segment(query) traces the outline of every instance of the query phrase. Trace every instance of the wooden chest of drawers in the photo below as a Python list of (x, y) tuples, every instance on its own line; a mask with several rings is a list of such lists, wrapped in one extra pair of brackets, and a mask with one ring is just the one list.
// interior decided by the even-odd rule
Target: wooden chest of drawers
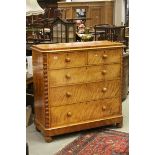
[(92, 42), (66, 43), (36, 45), (32, 47), (34, 88), (35, 110), (35, 119), (36, 129), (41, 131), (48, 142), (52, 140), (52, 136), (101, 126), (113, 124), (121, 128), (123, 118), (122, 115), (121, 94), (122, 76), (122, 61), (123, 45), (120, 43), (105, 41), (94, 41)]

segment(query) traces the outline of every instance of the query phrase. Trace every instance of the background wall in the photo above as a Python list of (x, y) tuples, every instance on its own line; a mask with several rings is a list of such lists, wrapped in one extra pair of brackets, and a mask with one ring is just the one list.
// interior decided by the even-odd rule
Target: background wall
[(125, 21), (125, 4), (124, 0), (115, 0), (115, 14), (114, 21), (115, 25), (124, 25)]

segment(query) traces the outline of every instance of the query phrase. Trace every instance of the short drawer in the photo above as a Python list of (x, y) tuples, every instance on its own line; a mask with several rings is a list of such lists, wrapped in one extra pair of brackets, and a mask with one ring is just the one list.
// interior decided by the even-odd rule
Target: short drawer
[(86, 67), (80, 67), (78, 68), (63, 69), (59, 70), (53, 70), (49, 71), (49, 76), (50, 86), (54, 86), (63, 85), (75, 83), (81, 83), (86, 82), (87, 78), (87, 74), (86, 70), (87, 71)]
[(120, 64), (113, 64), (109, 65), (95, 66), (88, 67), (87, 72), (87, 81), (96, 81), (107, 80), (111, 80), (120, 78), (121, 74), (121, 69)]
[(120, 81), (118, 80), (113, 80), (115, 81), (99, 82), (84, 84), (80, 84), (71, 86), (67, 86), (55, 87), (50, 88), (49, 99), (51, 106), (59, 106), (63, 105), (76, 103), (88, 101), (102, 99), (107, 98), (116, 97), (120, 95)]
[(115, 49), (106, 49), (104, 50), (89, 51), (88, 54), (88, 64), (103, 64), (116, 63), (120, 63), (121, 59), (121, 53), (122, 53), (121, 49), (113, 50)]
[(86, 53), (84, 52), (74, 52), (72, 53), (49, 53), (48, 56), (48, 67), (52, 69), (61, 68), (71, 67), (84, 66), (86, 63)]
[(88, 121), (92, 121), (100, 119), (104, 119), (105, 117), (114, 115), (119, 114), (121, 109), (120, 110), (119, 98), (113, 98), (111, 99), (99, 100), (95, 101), (87, 102), (76, 104), (68, 105), (57, 107), (52, 107), (51, 110), (51, 126), (54, 127), (58, 126), (67, 125), (75, 123), (80, 123)]

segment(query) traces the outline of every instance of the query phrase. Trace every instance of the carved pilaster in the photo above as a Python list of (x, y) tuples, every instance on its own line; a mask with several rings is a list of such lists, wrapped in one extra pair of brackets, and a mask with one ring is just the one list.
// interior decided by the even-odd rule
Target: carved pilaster
[(49, 128), (50, 124), (49, 111), (48, 96), (48, 81), (47, 66), (47, 54), (43, 54), (43, 76), (44, 88), (43, 92), (44, 90), (44, 98), (45, 112), (45, 127), (48, 128)]

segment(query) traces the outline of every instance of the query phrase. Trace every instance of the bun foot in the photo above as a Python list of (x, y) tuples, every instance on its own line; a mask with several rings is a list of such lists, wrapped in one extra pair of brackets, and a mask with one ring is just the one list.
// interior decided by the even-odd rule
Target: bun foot
[(123, 124), (122, 122), (120, 123), (116, 123), (116, 127), (118, 128), (122, 128)]
[(35, 126), (36, 131), (40, 132), (40, 130), (36, 127)]
[(49, 143), (52, 142), (52, 137), (48, 136), (43, 137), (45, 138), (45, 141)]

